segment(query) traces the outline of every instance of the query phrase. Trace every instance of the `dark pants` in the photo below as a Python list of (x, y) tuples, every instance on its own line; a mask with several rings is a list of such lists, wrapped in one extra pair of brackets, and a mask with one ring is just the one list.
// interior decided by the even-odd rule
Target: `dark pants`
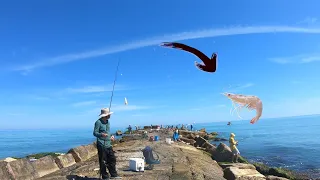
[(98, 153), (100, 169), (100, 173), (102, 174), (102, 178), (104, 179), (110, 176), (108, 174), (106, 171), (107, 168), (109, 172), (112, 178), (117, 176), (116, 165), (116, 158), (113, 151), (112, 147), (108, 148), (104, 148), (102, 145), (98, 144), (97, 145)]

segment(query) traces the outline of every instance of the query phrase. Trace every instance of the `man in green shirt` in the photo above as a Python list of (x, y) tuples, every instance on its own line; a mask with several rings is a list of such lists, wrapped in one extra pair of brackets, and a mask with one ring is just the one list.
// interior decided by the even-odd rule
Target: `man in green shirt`
[(113, 149), (112, 150), (111, 140), (114, 140), (114, 135), (113, 137), (110, 133), (110, 122), (109, 124), (110, 115), (114, 112), (110, 112), (108, 108), (105, 108), (101, 109), (101, 114), (99, 115), (99, 119), (95, 122), (93, 134), (97, 139), (97, 145), (99, 161), (100, 171), (101, 176), (102, 174), (102, 179), (105, 180), (109, 179), (109, 175), (106, 171), (107, 167), (109, 172), (111, 176), (110, 180), (111, 179), (120, 179), (122, 178), (118, 176), (118, 174), (116, 170), (116, 157), (115, 157)]

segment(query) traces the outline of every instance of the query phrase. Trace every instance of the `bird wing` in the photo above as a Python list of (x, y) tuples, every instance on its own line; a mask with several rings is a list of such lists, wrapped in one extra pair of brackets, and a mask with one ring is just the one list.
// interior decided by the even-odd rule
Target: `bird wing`
[(204, 54), (200, 51), (194, 48), (187, 45), (181, 43), (169, 42), (164, 42), (166, 43), (162, 43), (161, 46), (169, 47), (183, 50), (193, 54), (203, 61), (205, 65), (210, 63), (210, 59)]

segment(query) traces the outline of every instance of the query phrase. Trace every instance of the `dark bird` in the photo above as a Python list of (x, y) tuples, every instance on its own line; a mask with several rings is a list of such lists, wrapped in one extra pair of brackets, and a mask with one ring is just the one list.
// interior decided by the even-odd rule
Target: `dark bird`
[(215, 53), (212, 54), (211, 58), (209, 58), (204, 54), (200, 51), (192, 47), (188, 46), (184, 44), (172, 42), (165, 42), (160, 45), (161, 46), (173, 48), (180, 49), (189, 52), (193, 54), (199, 58), (203, 61), (204, 65), (199, 63), (195, 61), (195, 66), (199, 69), (206, 72), (210, 72), (212, 73), (216, 71), (217, 67), (217, 54)]

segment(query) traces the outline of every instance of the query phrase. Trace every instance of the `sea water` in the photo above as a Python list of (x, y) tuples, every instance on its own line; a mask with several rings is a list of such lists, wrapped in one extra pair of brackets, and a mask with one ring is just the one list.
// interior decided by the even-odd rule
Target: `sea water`
[[(195, 124), (194, 128), (198, 129), (202, 128), (206, 128), (207, 132), (218, 132), (220, 136), (228, 139), (231, 132), (236, 134), (235, 139), (239, 141), (238, 148), (242, 155), (251, 161), (256, 161), (265, 163), (271, 166), (284, 167), (295, 170), (302, 171), (308, 171), (319, 177), (320, 175), (319, 171), (320, 167), (320, 116), (306, 117), (281, 118), (277, 119), (261, 119), (255, 124), (250, 124), (249, 120), (243, 121), (233, 121), (230, 127), (226, 122), (221, 122), (201, 124)], [(94, 142), (93, 129), (89, 128), (87, 129), (76, 129), (72, 130), (68, 129), (40, 130), (0, 130), (0, 159), (8, 157), (23, 157), (30, 154), (45, 152), (66, 152), (71, 148), (81, 145), (85, 145)], [(111, 132), (115, 132), (118, 128), (111, 128)], [(220, 142), (212, 142), (217, 144)], [(228, 145), (228, 142), (223, 142)]]
[[(238, 149), (243, 157), (245, 157), (251, 161), (262, 162), (271, 166), (282, 167), (303, 172), (311, 173), (320, 178), (320, 116), (303, 116), (297, 117), (259, 120), (256, 124), (250, 124), (250, 120), (242, 121), (235, 121), (229, 126), (224, 122), (201, 124), (196, 125), (196, 129), (205, 128), (207, 132), (218, 132), (219, 136), (228, 139), (232, 131), (235, 135), (236, 133), (235, 139), (239, 141)], [(214, 144), (218, 144), (221, 142), (211, 142)], [(226, 144), (229, 145), (227, 140)]]

